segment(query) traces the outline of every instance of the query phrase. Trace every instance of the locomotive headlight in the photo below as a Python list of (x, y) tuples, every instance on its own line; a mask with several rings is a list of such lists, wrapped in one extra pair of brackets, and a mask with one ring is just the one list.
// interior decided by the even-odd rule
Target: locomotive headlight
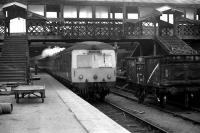
[(83, 79), (83, 75), (79, 75), (79, 79), (82, 80)]
[(165, 76), (166, 78), (169, 77), (169, 73), (168, 69), (165, 69)]
[(107, 76), (108, 79), (111, 79), (111, 75), (109, 73)]
[(98, 76), (95, 74), (93, 77), (94, 80), (97, 80)]

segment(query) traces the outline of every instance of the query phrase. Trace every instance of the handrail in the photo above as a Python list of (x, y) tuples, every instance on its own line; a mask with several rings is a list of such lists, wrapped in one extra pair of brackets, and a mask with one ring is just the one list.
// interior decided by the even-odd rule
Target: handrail
[(30, 72), (30, 64), (29, 60), (30, 62), (29, 57), (29, 48), (26, 43), (26, 62), (25, 75), (26, 75), (25, 78), (27, 84), (31, 83), (30, 82), (30, 75), (31, 77)]
[[(160, 37), (155, 37), (155, 40), (161, 44), (161, 46), (165, 47), (166, 50), (167, 48), (168, 53), (171, 54), (180, 54), (180, 53), (184, 54), (188, 53), (193, 54), (198, 54), (198, 52), (192, 48), (186, 43), (180, 39), (176, 36), (170, 36), (170, 38)], [(169, 38), (170, 40), (172, 37), (172, 41), (171, 42), (170, 42)], [(174, 45), (174, 42), (178, 44), (176, 45)], [(173, 40), (176, 39), (176, 41)], [(171, 43), (172, 42), (172, 45)]]

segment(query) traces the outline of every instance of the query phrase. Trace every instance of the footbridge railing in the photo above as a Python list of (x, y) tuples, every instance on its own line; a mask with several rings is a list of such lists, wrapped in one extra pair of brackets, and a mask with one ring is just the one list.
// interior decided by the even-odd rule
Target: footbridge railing
[(177, 20), (176, 29), (177, 35), (182, 39), (200, 39), (200, 21), (198, 20), (193, 20), (185, 18), (181, 18)]
[(0, 19), (0, 39), (3, 39), (6, 32), (5, 19)]
[(50, 19), (46, 20), (34, 19), (28, 19), (27, 22), (27, 33), (29, 37), (33, 37), (38, 38), (42, 36), (46, 38), (52, 36), (64, 39), (70, 39), (91, 40), (111, 40), (132, 39), (153, 38), (153, 37), (155, 33), (155, 26), (152, 22), (144, 21), (139, 21), (135, 23), (129, 22), (125, 22), (121, 19)]

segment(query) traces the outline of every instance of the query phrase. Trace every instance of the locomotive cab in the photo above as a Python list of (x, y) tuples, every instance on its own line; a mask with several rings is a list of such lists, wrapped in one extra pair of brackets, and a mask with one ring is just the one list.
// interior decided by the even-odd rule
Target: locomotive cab
[(73, 74), (72, 79), (73, 82), (97, 82), (115, 82), (116, 78), (115, 71), (116, 67), (115, 52), (114, 50), (76, 50), (72, 51), (72, 71), (71, 73)]
[(73, 50), (72, 53), (72, 67), (71, 71), (72, 75), (72, 80), (73, 84), (81, 90), (81, 94), (86, 97), (85, 94), (89, 94), (83, 91), (89, 91), (89, 93), (93, 93), (102, 99), (109, 93), (110, 88), (114, 86), (116, 79), (116, 62), (115, 51), (113, 50)]

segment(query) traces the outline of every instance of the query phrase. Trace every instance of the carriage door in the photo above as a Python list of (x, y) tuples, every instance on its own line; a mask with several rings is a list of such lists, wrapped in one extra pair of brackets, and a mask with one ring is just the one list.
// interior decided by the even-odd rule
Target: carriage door
[(145, 84), (145, 63), (144, 58), (139, 57), (137, 60), (136, 64), (136, 68), (137, 82), (139, 84)]

